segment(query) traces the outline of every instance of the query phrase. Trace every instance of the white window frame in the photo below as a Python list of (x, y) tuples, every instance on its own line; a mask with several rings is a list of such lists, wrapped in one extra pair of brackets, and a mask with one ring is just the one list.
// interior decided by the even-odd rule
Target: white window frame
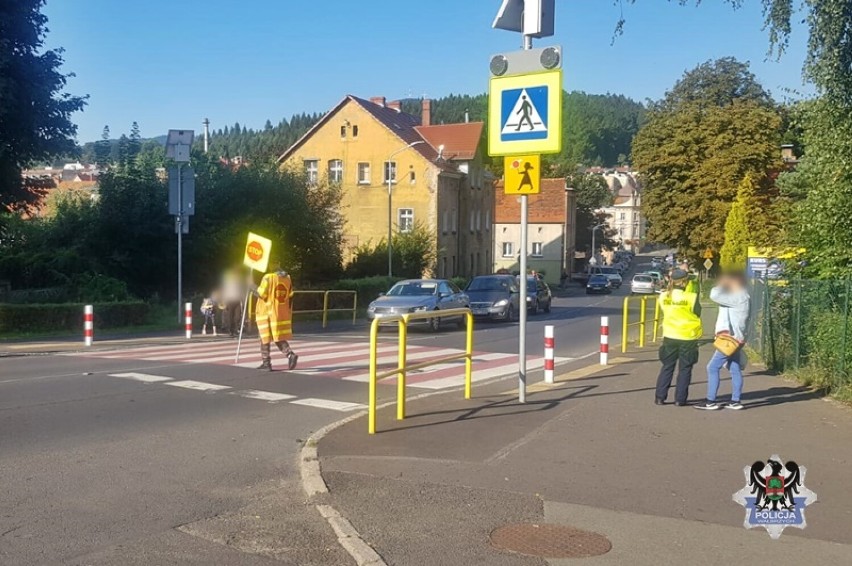
[(333, 159), (329, 160), (328, 171), (328, 176), (329, 182), (336, 183), (342, 183), (344, 178), (343, 160), (339, 159)]
[(391, 176), (390, 181), (392, 185), (397, 183), (397, 161), (383, 161), (383, 184), (388, 184), (389, 180), (389, 171)]
[(397, 223), (399, 231), (403, 233), (407, 233), (413, 231), (415, 217), (413, 208), (399, 208), (397, 211)]
[(501, 249), (501, 256), (504, 258), (510, 258), (514, 257), (514, 247), (513, 242), (502, 242)]
[(543, 242), (532, 242), (531, 257), (543, 257)]
[[(356, 183), (359, 185), (371, 185), (371, 164), (368, 162), (358, 162), (356, 168)], [(366, 172), (366, 176), (362, 177), (362, 168), (364, 168)]]
[(318, 183), (319, 167), (319, 159), (304, 159), (304, 165), (305, 171), (309, 184), (313, 185)]

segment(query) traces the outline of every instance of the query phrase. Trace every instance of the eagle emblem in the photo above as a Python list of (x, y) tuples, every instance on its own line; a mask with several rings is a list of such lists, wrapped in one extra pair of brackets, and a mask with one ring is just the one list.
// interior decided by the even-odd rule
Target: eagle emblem
[(791, 527), (803, 529), (806, 525), (804, 511), (807, 506), (817, 501), (817, 494), (804, 486), (806, 468), (791, 460), (784, 463), (779, 456), (774, 455), (765, 461), (757, 461), (743, 469), (747, 485), (733, 495), (733, 500), (746, 508), (746, 515), (744, 523), (745, 528), (765, 527), (772, 539), (779, 538), (785, 527)]

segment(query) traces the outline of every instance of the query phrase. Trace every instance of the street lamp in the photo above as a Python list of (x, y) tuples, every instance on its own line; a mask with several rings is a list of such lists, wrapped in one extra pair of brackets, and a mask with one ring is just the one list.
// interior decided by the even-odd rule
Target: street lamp
[(423, 140), (413, 142), (391, 153), (386, 163), (387, 188), (388, 192), (388, 236), (387, 240), (388, 254), (388, 277), (392, 277), (392, 190), (393, 178), (391, 175), (391, 163), (393, 157), (402, 152), (417, 145), (425, 143)]
[[(596, 231), (600, 228), (604, 227), (606, 225), (603, 223), (592, 227), (592, 248), (591, 252), (592, 258), (596, 264), (597, 261), (595, 257), (596, 255), (596, 250), (595, 237)], [(591, 264), (594, 265), (594, 263)]]

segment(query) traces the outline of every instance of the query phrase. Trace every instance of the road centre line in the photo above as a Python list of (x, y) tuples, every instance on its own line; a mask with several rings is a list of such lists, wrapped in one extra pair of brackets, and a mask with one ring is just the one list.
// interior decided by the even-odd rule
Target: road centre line
[(231, 389), (233, 387), (192, 380), (184, 380), (180, 381), (174, 381), (164, 382), (165, 385), (190, 389), (201, 391), (218, 391)]

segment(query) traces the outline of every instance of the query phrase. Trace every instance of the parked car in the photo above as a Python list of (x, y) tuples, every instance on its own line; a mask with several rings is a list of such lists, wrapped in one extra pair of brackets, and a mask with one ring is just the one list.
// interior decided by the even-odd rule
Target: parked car
[(604, 275), (592, 275), (589, 279), (586, 285), (586, 294), (601, 293), (612, 293), (612, 288), (609, 279)]
[(527, 293), (526, 304), (530, 314), (536, 314), (541, 310), (548, 314), (551, 310), (552, 298), (552, 294), (550, 289), (546, 282), (538, 276), (527, 276)]
[(516, 320), (520, 311), (520, 293), (515, 276), (509, 275), (498, 275), (475, 276), (467, 285), (465, 292), (469, 298), (471, 311), (475, 317), (485, 317), (507, 321)]
[[(370, 320), (401, 314), (430, 311), (437, 311), (458, 308), (466, 308), (470, 306), (469, 298), (450, 281), (437, 279), (413, 279), (398, 282), (385, 294), (368, 305), (367, 315)], [(426, 324), (432, 331), (437, 331), (444, 322), (453, 321), (460, 325), (464, 324), (464, 316), (456, 317), (438, 317), (426, 319), (412, 320), (411, 324)]]
[(648, 274), (636, 274), (631, 281), (631, 294), (653, 294), (657, 292), (658, 286), (657, 282), (654, 277)]
[(605, 275), (609, 280), (611, 284), (612, 288), (620, 288), (623, 282), (622, 276), (621, 275), (616, 268), (609, 266), (611, 267), (603, 267), (597, 268), (600, 270), (600, 274)]

